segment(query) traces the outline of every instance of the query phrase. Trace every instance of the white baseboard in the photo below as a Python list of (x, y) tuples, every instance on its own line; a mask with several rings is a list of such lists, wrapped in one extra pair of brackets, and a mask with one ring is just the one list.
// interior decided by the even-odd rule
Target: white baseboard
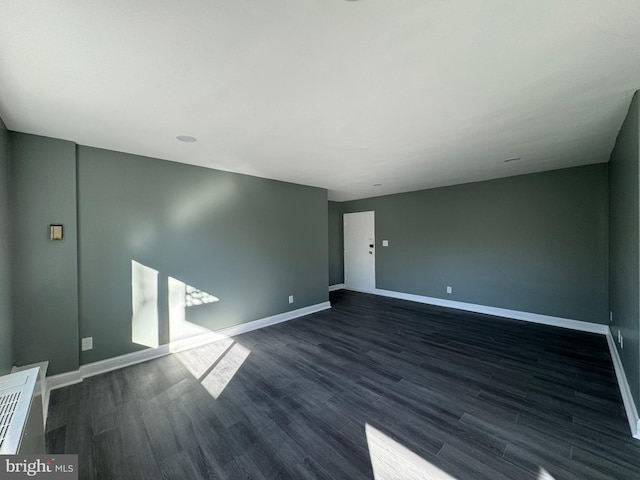
[(217, 333), (228, 336), (233, 336), (279, 323), (315, 313), (324, 310), (331, 308), (330, 302), (326, 301), (319, 304), (313, 305), (306, 307), (265, 318), (219, 330)]
[(624, 370), (622, 362), (616, 347), (613, 335), (609, 327), (606, 336), (617, 379), (618, 384), (632, 435), (635, 438), (640, 440), (640, 420)]
[(156, 349), (146, 349), (115, 357), (80, 366), (78, 370), (47, 377), (47, 400), (50, 391), (81, 382), (86, 378), (157, 358), (170, 354), (210, 343), (297, 318), (330, 308), (330, 302), (325, 302), (234, 326), (161, 345)]
[(344, 283), (340, 283), (338, 284), (330, 285), (328, 289), (329, 291), (330, 292), (343, 289), (345, 288), (345, 284)]
[(608, 326), (599, 324), (533, 313), (500, 308), (435, 298), (380, 289), (375, 289), (369, 291), (352, 289), (350, 290), (379, 295), (433, 305), (502, 317), (520, 320), (535, 323), (565, 328), (592, 333), (605, 334), (608, 332)]
[(78, 383), (82, 381), (83, 377), (82, 376), (81, 370), (76, 370), (74, 371), (66, 372), (61, 374), (53, 375), (47, 378), (47, 390), (49, 391), (53, 390)]

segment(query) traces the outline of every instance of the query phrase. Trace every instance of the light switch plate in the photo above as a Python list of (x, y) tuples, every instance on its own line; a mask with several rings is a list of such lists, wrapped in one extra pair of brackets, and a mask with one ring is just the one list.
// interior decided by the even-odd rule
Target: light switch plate
[(63, 225), (61, 224), (51, 224), (49, 227), (49, 240), (52, 241), (62, 241), (64, 240), (63, 231)]
[(382, 242), (382, 246), (385, 247), (389, 246), (389, 241), (387, 240), (383, 240)]

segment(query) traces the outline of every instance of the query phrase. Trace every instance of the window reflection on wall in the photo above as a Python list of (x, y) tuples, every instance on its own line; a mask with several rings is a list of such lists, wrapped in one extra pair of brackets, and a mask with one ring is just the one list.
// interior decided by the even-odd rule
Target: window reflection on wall
[[(132, 342), (141, 345), (157, 349), (159, 345), (158, 284), (159, 272), (136, 261), (131, 259), (132, 316)], [(186, 320), (186, 308), (199, 306), (218, 302), (219, 298), (172, 277), (168, 277), (169, 334), (169, 343), (211, 332), (211, 330)]]
[(153, 348), (158, 348), (159, 342), (158, 313), (158, 272), (133, 260), (131, 261), (132, 307), (132, 342)]
[(211, 332), (207, 328), (197, 325), (186, 320), (186, 308), (220, 301), (217, 297), (188, 285), (183, 282), (172, 277), (168, 277), (169, 324), (170, 343), (172, 342), (204, 333)]

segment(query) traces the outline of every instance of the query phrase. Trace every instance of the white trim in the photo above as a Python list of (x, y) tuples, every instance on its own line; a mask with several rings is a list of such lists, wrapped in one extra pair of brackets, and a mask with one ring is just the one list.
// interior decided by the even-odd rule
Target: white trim
[(609, 327), (606, 336), (617, 379), (617, 382), (619, 387), (630, 428), (633, 437), (640, 440), (640, 421), (638, 414), (631, 392), (617, 348), (616, 349), (614, 338)]
[(237, 335), (268, 326), (287, 321), (300, 317), (308, 315), (331, 308), (330, 302), (328, 301), (322, 303), (306, 307), (272, 316), (220, 330), (217, 333), (228, 336), (233, 336)]
[[(362, 291), (363, 293), (368, 293), (439, 306), (514, 319), (535, 323), (565, 328), (581, 331), (606, 335), (608, 331), (608, 326), (599, 324), (539, 314), (480, 305), (448, 300), (380, 289), (376, 289), (372, 291)], [(361, 291), (356, 289), (349, 289), (356, 291)]]
[[(390, 296), (392, 295), (384, 295), (382, 290), (375, 289), (371, 290), (350, 287), (345, 284), (345, 289), (348, 290), (357, 292), (361, 293), (377, 295)], [(401, 298), (399, 297), (394, 297), (397, 298)], [(425, 302), (421, 302), (419, 303), (423, 303)]]
[(78, 383), (82, 381), (82, 375), (80, 370), (71, 371), (47, 377), (47, 391), (53, 390)]
[(160, 345), (157, 349), (150, 348), (95, 362), (80, 366), (82, 379), (90, 377), (136, 364), (164, 356), (170, 352), (168, 344)]
[(330, 285), (328, 289), (329, 291), (330, 292), (343, 289), (345, 288), (345, 284), (344, 283), (340, 283), (338, 284)]
[(146, 349), (80, 366), (78, 370), (48, 377), (47, 384), (46, 398), (48, 403), (49, 391), (82, 382), (86, 378), (118, 369), (164, 356), (171, 353), (180, 351), (209, 343), (287, 321), (331, 308), (330, 301), (321, 303), (264, 318), (185, 339), (161, 345), (156, 349)]

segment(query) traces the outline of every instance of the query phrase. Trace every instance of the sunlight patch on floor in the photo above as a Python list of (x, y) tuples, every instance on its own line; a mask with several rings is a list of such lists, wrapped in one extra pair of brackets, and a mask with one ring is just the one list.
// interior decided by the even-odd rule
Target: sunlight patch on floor
[(206, 390), (216, 399), (217, 399), (238, 371), (251, 352), (240, 344), (235, 343), (223, 356), (208, 374), (202, 379), (201, 383)]
[(548, 472), (543, 468), (541, 466), (540, 469), (537, 480), (555, 480), (555, 478)]
[(173, 354), (201, 384), (212, 397), (217, 399), (231, 381), (250, 354), (250, 350), (237, 343), (231, 338), (225, 338), (218, 341)]
[(227, 338), (221, 340), (188, 350), (183, 351), (178, 353), (174, 353), (175, 357), (183, 364), (196, 379), (200, 379), (231, 347), (234, 343), (233, 339)]
[(366, 423), (365, 431), (375, 480), (457, 480), (448, 474), (383, 433), (370, 425)]

